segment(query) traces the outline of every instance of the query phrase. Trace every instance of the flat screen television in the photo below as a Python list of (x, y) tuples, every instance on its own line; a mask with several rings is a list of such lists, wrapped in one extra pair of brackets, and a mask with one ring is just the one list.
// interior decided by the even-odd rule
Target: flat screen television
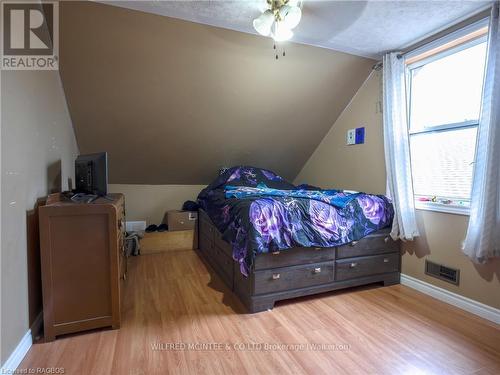
[(90, 194), (100, 196), (106, 196), (107, 194), (108, 177), (107, 156), (107, 152), (100, 152), (102, 153), (87, 154), (78, 156), (75, 162), (75, 167), (76, 193)]

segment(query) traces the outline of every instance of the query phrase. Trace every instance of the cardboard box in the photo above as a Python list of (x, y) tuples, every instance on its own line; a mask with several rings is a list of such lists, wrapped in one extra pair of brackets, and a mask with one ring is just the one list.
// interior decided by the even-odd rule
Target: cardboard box
[(197, 236), (194, 230), (184, 230), (180, 231), (173, 231), (157, 232), (145, 233), (144, 238), (141, 239), (140, 244), (141, 249), (140, 251), (141, 255), (174, 251), (187, 250), (192, 250), (197, 248)]
[(172, 211), (167, 211), (167, 223), (169, 231), (194, 230), (196, 227), (198, 216), (197, 212), (186, 211), (174, 210)]

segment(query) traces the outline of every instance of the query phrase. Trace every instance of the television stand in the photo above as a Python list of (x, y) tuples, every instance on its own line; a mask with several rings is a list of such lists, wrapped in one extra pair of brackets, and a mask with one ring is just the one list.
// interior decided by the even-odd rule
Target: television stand
[(79, 204), (65, 198), (60, 194), (53, 194), (48, 197), (46, 205), (39, 208), (41, 270), (43, 297), (44, 333), (47, 341), (52, 341), (56, 336), (104, 327), (120, 328), (120, 314), (123, 283), (126, 277), (126, 255), (124, 251), (125, 225), (124, 198), (123, 194), (110, 194), (111, 201), (100, 201), (95, 204)]

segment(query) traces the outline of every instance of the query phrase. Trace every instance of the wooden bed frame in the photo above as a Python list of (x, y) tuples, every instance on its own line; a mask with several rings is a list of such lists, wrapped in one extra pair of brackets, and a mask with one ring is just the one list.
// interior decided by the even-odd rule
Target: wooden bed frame
[(251, 313), (272, 309), (276, 301), (309, 295), (372, 283), (381, 283), (385, 286), (399, 283), (401, 259), (399, 241), (395, 242), (389, 237), (389, 229), (383, 229), (362, 239), (343, 246), (327, 248), (295, 248), (277, 252), (257, 255), (253, 266), (248, 277), (242, 276), (237, 263), (232, 258), (232, 250), (230, 244), (221, 239), (221, 235), (204, 210), (199, 211), (199, 253), (232, 291), (236, 294)]

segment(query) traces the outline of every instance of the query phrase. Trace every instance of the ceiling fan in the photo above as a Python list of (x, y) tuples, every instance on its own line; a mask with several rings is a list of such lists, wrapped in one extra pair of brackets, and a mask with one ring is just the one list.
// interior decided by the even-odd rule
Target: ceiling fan
[(253, 28), (260, 34), (266, 36), (270, 36), (277, 42), (289, 40), (293, 37), (293, 29), (299, 24), (302, 14), (301, 5), (302, 7), (302, 1), (298, 0), (267, 0), (268, 9), (263, 12), (259, 17), (253, 20)]

